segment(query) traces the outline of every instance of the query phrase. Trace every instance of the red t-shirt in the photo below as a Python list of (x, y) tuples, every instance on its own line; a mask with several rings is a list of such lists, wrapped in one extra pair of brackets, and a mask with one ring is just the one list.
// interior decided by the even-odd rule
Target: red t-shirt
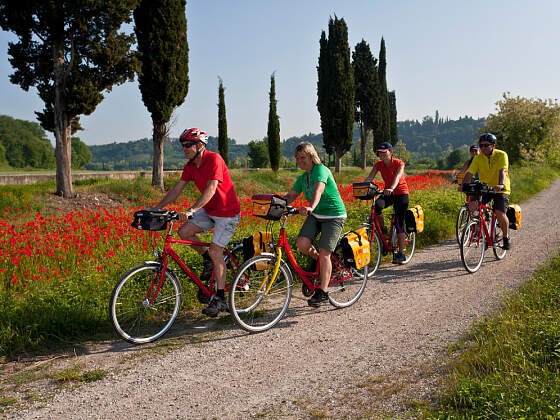
[[(404, 162), (396, 158), (392, 158), (390, 165), (386, 166), (381, 160), (375, 163), (374, 168), (381, 173), (385, 186), (385, 188), (389, 188), (392, 184), (396, 174), (399, 167), (404, 167)], [(397, 185), (393, 192), (393, 195), (400, 195), (409, 194), (408, 186), (403, 173), (403, 175), (399, 180)]]
[(181, 180), (186, 182), (193, 181), (201, 193), (206, 189), (208, 181), (213, 180), (219, 181), (215, 194), (204, 207), (206, 211), (210, 216), (223, 217), (233, 217), (240, 212), (240, 205), (235, 192), (228, 169), (222, 157), (217, 153), (205, 150), (199, 168), (193, 163), (187, 163), (185, 166), (181, 176)]

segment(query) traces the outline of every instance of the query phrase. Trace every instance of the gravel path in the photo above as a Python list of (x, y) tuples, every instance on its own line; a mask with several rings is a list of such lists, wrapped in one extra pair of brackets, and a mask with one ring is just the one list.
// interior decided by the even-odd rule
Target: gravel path
[(415, 256), (408, 266), (382, 266), (374, 280), (369, 283), (361, 299), (352, 307), (339, 311), (326, 306), (315, 311), (307, 306), (299, 290), (295, 291), (288, 315), (273, 329), (265, 333), (250, 335), (230, 324), (217, 322), (218, 328), (203, 328), (188, 335), (193, 342), (172, 350), (139, 353), (139, 348), (116, 342), (81, 357), (93, 364), (99, 359), (115, 367), (128, 356), (130, 360), (104, 379), (75, 389), (60, 389), (48, 403), (35, 403), (26, 409), (8, 414), (9, 418), (182, 418), (244, 419), (254, 415), (266, 418), (343, 418), (372, 417), (382, 412), (395, 414), (409, 408), (410, 402), (431, 397), (440, 379), (446, 344), (456, 342), (474, 321), (491, 312), (501, 301), (505, 291), (517, 288), (560, 243), (560, 180), (556, 180), (549, 189), (523, 204), (523, 227), (513, 237), (513, 248), (502, 262), (496, 261), (491, 250), (487, 251), (483, 267), (476, 274), (468, 274), (461, 265), (458, 245), (452, 241), (430, 247)]

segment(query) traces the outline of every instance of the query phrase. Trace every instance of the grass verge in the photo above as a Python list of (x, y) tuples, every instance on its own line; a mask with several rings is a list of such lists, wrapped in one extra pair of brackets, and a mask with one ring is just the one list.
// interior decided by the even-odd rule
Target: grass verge
[(505, 305), (500, 314), (479, 324), (467, 335), (466, 339), (451, 349), (452, 356), (451, 372), (436, 409), (422, 413), (424, 418), (450, 419), (491, 418), (520, 418), (551, 419), (560, 417), (560, 256), (557, 252), (551, 259), (549, 264), (535, 273), (529, 281), (517, 293), (506, 298)]

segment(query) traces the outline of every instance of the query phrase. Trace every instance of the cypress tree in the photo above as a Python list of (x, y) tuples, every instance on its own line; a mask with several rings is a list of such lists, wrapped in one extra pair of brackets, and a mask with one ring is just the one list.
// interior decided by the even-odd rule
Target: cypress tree
[(275, 94), (275, 78), (274, 73), (271, 76), (271, 83), (269, 95), (270, 104), (269, 105), (269, 114), (267, 135), (268, 139), (268, 146), (270, 162), (271, 167), (274, 172), (278, 172), (281, 156), (280, 133), (280, 128), (279, 119), (277, 114), (277, 110)]
[(391, 144), (396, 145), (398, 141), (397, 115), (396, 100), (396, 94), (394, 90), (389, 92), (388, 93), (389, 106), (390, 122)]
[(376, 65), (377, 61), (372, 54), (369, 45), (362, 39), (361, 43), (356, 44), (355, 49), (352, 55), (355, 85), (355, 118), (360, 127), (360, 143), (361, 157), (359, 165), (365, 170), (367, 165), (366, 158), (366, 153), (367, 133), (378, 126), (380, 121), (379, 106), (379, 88), (378, 71)]
[(323, 30), (320, 41), (320, 51), (318, 71), (318, 99), (317, 106), (320, 114), (324, 145), (328, 154), (334, 151), (336, 159), (335, 172), (340, 173), (341, 158), (352, 147), (353, 124), (355, 115), (354, 104), (355, 91), (354, 86), (354, 77), (350, 57), (350, 49), (348, 43), (348, 30), (344, 19), (335, 17), (329, 19), (329, 36), (327, 40)]
[(223, 82), (220, 77), (219, 82), (219, 87), (218, 92), (219, 96), (218, 111), (218, 149), (220, 154), (224, 160), (227, 166), (229, 164), (228, 155), (228, 144), (227, 129), (226, 110), (225, 103)]
[(384, 40), (382, 37), (380, 48), (378, 74), (379, 72), (380, 94), (381, 124), (378, 131), (376, 141), (382, 142), (386, 141), (391, 142), (389, 102), (386, 78), (386, 49)]
[(139, 86), (144, 104), (151, 114), (153, 129), (153, 156), (152, 185), (159, 186), (163, 191), (163, 169), (164, 151), (163, 144), (168, 132), (167, 125), (175, 108), (183, 103), (188, 92), (188, 59), (187, 26), (185, 12), (186, 0), (141, 0), (139, 6), (134, 10), (135, 31), (137, 38), (141, 62), (141, 70), (139, 74)]
[(10, 81), (26, 91), (35, 86), (45, 108), (36, 114), (43, 128), (54, 133), (56, 144), (55, 152), (56, 164), (56, 193), (66, 198), (74, 197), (71, 170), (71, 135), (81, 128), (79, 122), (80, 115), (90, 115), (104, 98), (103, 92), (111, 90), (112, 86), (134, 79), (137, 59), (130, 49), (134, 42), (134, 36), (119, 31), (123, 23), (131, 22), (131, 13), (139, 0), (106, 0), (102, 2), (86, 2), (77, 0), (51, 1), (30, 0), (25, 2), (11, 1), (0, 1), (0, 26), (3, 30), (12, 32), (19, 38), (17, 42), (9, 43), (8, 48), (9, 61), (15, 71), (10, 76)]

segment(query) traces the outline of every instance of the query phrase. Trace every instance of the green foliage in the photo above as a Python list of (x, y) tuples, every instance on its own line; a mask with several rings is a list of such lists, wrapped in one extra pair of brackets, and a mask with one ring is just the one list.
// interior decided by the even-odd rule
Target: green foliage
[(72, 137), (71, 141), (72, 151), (72, 158), (71, 156), (72, 164), (72, 168), (76, 169), (80, 169), (91, 162), (92, 155), (87, 145), (81, 141), (78, 137)]
[(405, 144), (401, 141), (400, 141), (395, 144), (394, 149), (394, 156), (404, 162), (408, 165), (411, 159), (411, 155), (408, 151)]
[(23, 168), (27, 167), (36, 168), (55, 168), (54, 150), (44, 131), (38, 123), (15, 119), (5, 115), (0, 115), (0, 145), (2, 149), (0, 152), (0, 163), (4, 162), (13, 167), (18, 168)]
[(262, 141), (253, 141), (249, 142), (248, 146), (249, 146), (248, 156), (250, 160), (250, 166), (253, 168), (265, 168), (269, 166), (269, 162), (268, 143), (267, 138)]
[(447, 155), (438, 160), (437, 165), (438, 169), (443, 170), (459, 169), (463, 166), (465, 162), (470, 156), (468, 152), (462, 149), (455, 149)]
[(275, 86), (275, 77), (273, 73), (271, 76), (271, 83), (269, 95), (269, 111), (267, 135), (268, 141), (268, 147), (270, 163), (271, 167), (274, 172), (278, 171), (280, 164), (281, 151), (280, 138), (280, 122), (277, 114)]
[(227, 166), (229, 164), (228, 147), (227, 128), (226, 111), (224, 93), (224, 89), (222, 80), (220, 78), (219, 83), (219, 87), (218, 91), (219, 95), (218, 112), (218, 149), (220, 154), (224, 160)]
[(329, 38), (327, 39), (323, 30), (320, 41), (320, 51), (318, 71), (318, 99), (317, 106), (320, 114), (324, 145), (328, 154), (335, 153), (337, 160), (336, 165), (337, 173), (340, 169), (340, 159), (352, 147), (354, 113), (354, 98), (355, 92), (353, 71), (350, 60), (350, 51), (348, 43), (348, 29), (344, 20), (336, 17), (329, 20)]
[(549, 164), (560, 164), (560, 106), (556, 100), (529, 99), (520, 97), (512, 97), (507, 93), (503, 93), (503, 99), (497, 102), (497, 113), (489, 115), (484, 127), (484, 131), (494, 133), (498, 139), (497, 147), (507, 152), (511, 163), (516, 163), (525, 160), (545, 162)]
[(441, 396), (438, 409), (424, 415), (428, 418), (557, 418), (559, 413), (560, 389), (560, 353), (559, 348), (560, 334), (560, 257), (557, 253), (552, 257), (548, 266), (541, 269), (522, 287), (517, 295), (511, 295), (506, 298), (504, 309), (498, 315), (475, 326), (466, 341), (458, 346), (447, 385)]
[(390, 129), (391, 137), (390, 141), (394, 146), (399, 141), (398, 136), (397, 110), (396, 101), (396, 94), (394, 90), (388, 92), (389, 108), (389, 115)]
[(457, 120), (441, 119), (436, 111), (437, 120), (430, 116), (425, 116), (421, 122), (408, 120), (398, 122), (398, 131), (400, 139), (406, 144), (407, 148), (412, 154), (413, 160), (424, 158), (429, 158), (436, 161), (449, 153), (455, 149), (461, 149), (468, 151), (469, 146), (478, 142), (478, 134), (484, 124), (485, 118), (474, 119), (468, 116), (462, 117)]
[(392, 137), (391, 132), (391, 123), (390, 118), (391, 116), (389, 98), (387, 89), (386, 74), (386, 50), (384, 38), (382, 37), (380, 46), (378, 72), (380, 88), (379, 92), (381, 100), (380, 101), (381, 123), (374, 137), (376, 141), (382, 142), (386, 141), (391, 142)]
[(134, 12), (135, 31), (140, 55), (141, 67), (139, 73), (139, 86), (144, 104), (150, 113), (154, 122), (165, 122), (169, 121), (174, 108), (182, 104), (188, 92), (188, 59), (187, 26), (185, 12), (186, 0), (142, 0)]

